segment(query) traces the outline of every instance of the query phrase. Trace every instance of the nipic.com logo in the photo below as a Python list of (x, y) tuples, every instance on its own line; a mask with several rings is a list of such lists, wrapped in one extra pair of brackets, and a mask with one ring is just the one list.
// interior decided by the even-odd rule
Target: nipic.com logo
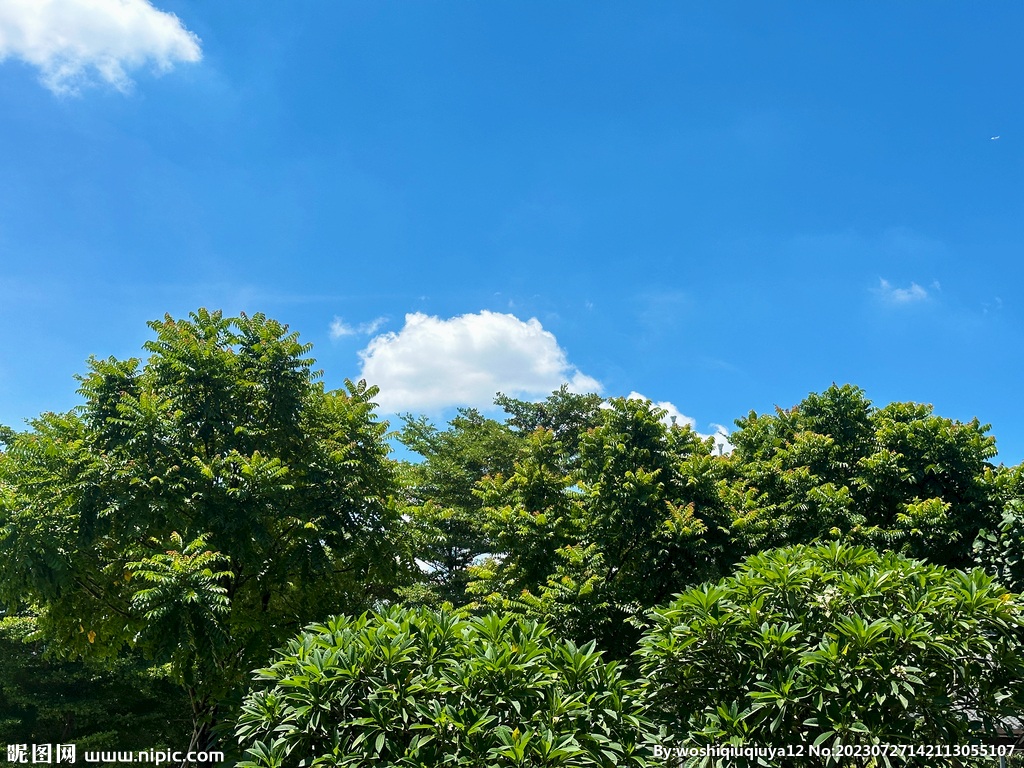
[(76, 749), (74, 744), (7, 744), (7, 762), (16, 763), (48, 764), (61, 763), (76, 763)]
[[(137, 751), (114, 751), (84, 750), (83, 755), (85, 763), (139, 763), (157, 765), (167, 763), (224, 762), (225, 756), (223, 751), (178, 751), (149, 749)], [(8, 744), (7, 749), (8, 762), (18, 764), (50, 764), (67, 763), (74, 764), (76, 760), (76, 747), (71, 744)]]

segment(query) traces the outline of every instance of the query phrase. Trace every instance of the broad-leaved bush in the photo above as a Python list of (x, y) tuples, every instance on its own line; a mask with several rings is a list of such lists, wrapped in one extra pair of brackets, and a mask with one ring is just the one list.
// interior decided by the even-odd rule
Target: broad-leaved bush
[[(805, 747), (803, 758), (787, 755), (787, 765), (834, 766), (853, 764), (848, 758), (810, 757), (808, 746), (895, 744), (966, 744), (990, 737), (1024, 709), (1024, 605), (982, 571), (962, 572), (856, 546), (832, 544), (774, 550), (748, 558), (733, 578), (689, 589), (666, 607), (648, 613), (653, 625), (641, 640), (640, 656), (652, 716), (665, 723), (665, 743), (693, 746), (720, 744)], [(882, 755), (876, 758), (879, 766), (915, 764)], [(700, 765), (738, 765), (726, 758), (709, 758)], [(954, 765), (932, 756), (928, 765)]]
[(509, 616), (468, 617), (457, 612), (395, 607), (384, 613), (334, 619), (308, 628), (279, 651), (279, 660), (257, 674), (257, 688), (244, 701), (236, 733), (246, 757), (243, 766), (266, 768), (281, 766), (561, 766), (598, 767), (646, 765), (645, 726), (631, 684), (622, 679), (617, 663), (605, 663), (592, 644), (582, 647), (557, 640), (543, 624)]

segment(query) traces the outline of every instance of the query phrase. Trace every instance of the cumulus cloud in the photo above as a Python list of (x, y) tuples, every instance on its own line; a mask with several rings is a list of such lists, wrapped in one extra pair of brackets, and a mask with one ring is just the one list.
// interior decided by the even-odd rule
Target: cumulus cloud
[(893, 286), (885, 279), (880, 279), (880, 285), (878, 292), (885, 301), (894, 304), (908, 304), (917, 302), (927, 298), (928, 292), (923, 288), (915, 283), (911, 283), (909, 288), (897, 288)]
[(452, 406), (489, 407), (498, 391), (517, 397), (545, 396), (565, 383), (574, 392), (600, 392), (602, 386), (594, 378), (585, 375), (568, 362), (565, 351), (559, 346), (554, 335), (533, 318), (524, 322), (514, 315), (484, 311), (477, 314), (467, 314), (446, 320), (421, 313), (407, 314), (402, 330), (376, 336), (360, 354), (362, 361), (361, 377), (380, 387), (379, 402), (382, 412), (433, 411)]
[(199, 38), (187, 29), (173, 13), (159, 11), (147, 0), (0, 0), (0, 61), (12, 56), (39, 68), (43, 85), (57, 94), (74, 94), (98, 77), (125, 93), (134, 84), (127, 72), (150, 63), (158, 71), (168, 71), (177, 62), (198, 62), (202, 56)]
[(366, 334), (367, 335), (372, 334), (382, 327), (387, 321), (387, 317), (378, 317), (371, 321), (354, 326), (347, 325), (341, 318), (336, 316), (330, 324), (330, 338), (336, 339), (347, 336)]
[[(696, 420), (683, 414), (671, 401), (652, 401), (655, 406), (667, 412), (661, 420), (668, 426), (675, 423), (681, 426), (688, 425), (703, 439), (714, 436), (716, 452), (720, 454), (730, 452), (734, 447), (728, 439), (729, 431), (722, 425), (713, 423), (709, 424), (713, 431), (709, 434), (703, 433), (696, 429)], [(651, 399), (633, 390), (627, 397), (628, 400), (647, 400)]]

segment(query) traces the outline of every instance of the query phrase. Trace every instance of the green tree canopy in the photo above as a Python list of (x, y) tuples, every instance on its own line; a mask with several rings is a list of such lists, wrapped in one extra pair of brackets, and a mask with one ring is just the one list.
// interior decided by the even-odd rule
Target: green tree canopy
[(511, 477), (490, 478), (480, 483), (485, 527), (494, 544), (494, 558), (471, 570), (477, 579), (470, 588), (492, 606), (521, 611), (549, 620), (561, 633), (580, 642), (596, 637), (601, 647), (619, 659), (630, 655), (637, 633), (627, 620), (694, 582), (719, 576), (731, 562), (728, 539), (729, 513), (717, 490), (724, 461), (711, 455), (711, 444), (686, 427), (664, 424), (664, 412), (649, 401), (612, 399), (600, 412), (602, 424), (590, 430), (580, 439), (578, 467), (573, 470), (552, 430), (538, 429)]
[(38, 606), (40, 631), (51, 651), (68, 656), (115, 658), (132, 646), (158, 664), (169, 663), (172, 675), (189, 692), (196, 723), (193, 743), (204, 746), (228, 699), (277, 644), (310, 621), (343, 610), (361, 610), (388, 594), (404, 563), (395, 545), (396, 512), (388, 500), (395, 491), (395, 475), (383, 438), (387, 426), (373, 417), (375, 388), (347, 383), (347, 390), (325, 391), (297, 334), (262, 315), (232, 318), (201, 310), (188, 320), (167, 319), (149, 323), (157, 338), (145, 344), (149, 360), (93, 360), (80, 385), (86, 403), (71, 413), (41, 415), (26, 432), (4, 437), (9, 447), (0, 460), (0, 601)]
[(181, 687), (168, 679), (164, 668), (149, 668), (138, 655), (129, 655), (106, 662), (58, 659), (47, 654), (45, 642), (36, 637), (37, 623), (31, 614), (0, 617), (0, 744), (75, 744), (78, 749), (126, 750), (177, 749), (188, 742), (193, 726), (188, 699)]
[[(422, 457), (419, 463), (402, 462), (403, 489), (418, 559), (429, 569), (427, 584), (432, 593), (426, 598), (432, 602), (448, 601), (458, 605), (464, 603), (469, 566), (476, 557), (491, 550), (488, 540), (480, 521), (482, 503), (475, 491), (478, 483), (486, 477), (511, 473), (521, 448), (522, 438), (505, 424), (483, 416), (475, 409), (461, 409), (445, 430), (438, 429), (427, 418), (406, 415), (399, 438), (404, 445)], [(415, 590), (404, 594), (423, 594)]]
[(509, 415), (506, 423), (523, 435), (531, 435), (539, 429), (550, 430), (561, 447), (561, 455), (566, 463), (566, 470), (577, 467), (581, 443), (585, 435), (591, 430), (600, 426), (603, 420), (602, 407), (604, 400), (599, 394), (570, 393), (566, 384), (540, 402), (523, 401), (498, 393), (494, 402)]
[(477, 409), (459, 409), (457, 416), (441, 431), (425, 417), (403, 416), (404, 424), (398, 439), (423, 459), (417, 463), (403, 462), (403, 481), (407, 505), (405, 511), (412, 523), (418, 557), (430, 571), (425, 583), (402, 592), (411, 601), (466, 603), (470, 566), (481, 555), (504, 550), (490, 538), (496, 532), (485, 521), (482, 485), (513, 475), (533, 433), (539, 429), (550, 430), (558, 443), (558, 451), (548, 451), (548, 461), (554, 461), (562, 474), (579, 465), (579, 445), (586, 431), (601, 424), (601, 396), (571, 393), (565, 385), (541, 402), (523, 401), (498, 393), (494, 401), (509, 415), (505, 423), (485, 417)]
[(844, 537), (885, 550), (895, 550), (939, 564), (962, 567), (971, 563), (973, 542), (980, 529), (994, 527), (1001, 515), (995, 469), (989, 460), (996, 454), (994, 438), (985, 435), (989, 428), (976, 419), (966, 424), (934, 415), (931, 406), (912, 403), (894, 403), (876, 409), (858, 387), (834, 385), (821, 394), (811, 394), (794, 408), (737, 420), (738, 430), (729, 437), (735, 447), (731, 460), (739, 481), (733, 487), (734, 530), (748, 552), (825, 538)]
[(1024, 592), (1024, 500), (1018, 497), (1010, 500), (1006, 506), (1002, 520), (994, 529), (980, 531), (974, 545), (976, 563), (1008, 589), (1019, 594)]

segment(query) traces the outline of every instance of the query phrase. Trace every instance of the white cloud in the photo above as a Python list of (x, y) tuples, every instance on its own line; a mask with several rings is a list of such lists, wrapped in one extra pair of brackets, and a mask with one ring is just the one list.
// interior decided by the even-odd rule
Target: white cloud
[(928, 295), (927, 291), (917, 284), (912, 282), (909, 288), (895, 288), (889, 282), (884, 279), (880, 279), (880, 286), (877, 290), (884, 300), (893, 304), (907, 304), (917, 302), (926, 299)]
[(0, 61), (13, 56), (39, 68), (43, 84), (56, 94), (76, 94), (81, 86), (89, 84), (97, 76), (125, 93), (134, 84), (127, 72), (151, 63), (157, 71), (167, 71), (177, 62), (198, 62), (202, 56), (199, 37), (186, 29), (175, 14), (157, 10), (148, 0), (0, 0)]
[(387, 322), (388, 318), (384, 317), (378, 317), (373, 320), (354, 327), (344, 323), (341, 318), (336, 316), (330, 324), (330, 338), (337, 339), (342, 337), (363, 334), (369, 335), (375, 332)]
[[(712, 423), (708, 425), (714, 430), (711, 434), (706, 434), (696, 430), (696, 420), (683, 414), (671, 401), (652, 401), (655, 406), (667, 412), (662, 420), (668, 427), (673, 423), (690, 426), (703, 440), (714, 435), (716, 452), (720, 454), (730, 452), (734, 447), (728, 439), (729, 432), (723, 425)], [(633, 390), (627, 397), (627, 400), (650, 400), (647, 397)]]
[[(681, 413), (675, 405), (668, 401), (653, 402), (655, 406), (667, 412), (662, 421), (667, 425), (672, 425), (673, 419), (681, 426), (688, 425), (692, 428), (696, 427), (696, 420)], [(627, 400), (648, 400), (649, 398), (633, 390), (627, 397)]]
[(545, 396), (565, 383), (575, 392), (600, 392), (601, 384), (572, 366), (552, 333), (545, 330), (535, 317), (525, 322), (510, 314), (497, 313), (484, 310), (477, 314), (467, 314), (446, 320), (420, 313), (407, 314), (403, 329), (375, 337), (360, 354), (362, 361), (361, 377), (380, 387), (378, 402), (383, 412), (434, 411), (451, 406), (489, 407), (498, 391), (517, 397)]

